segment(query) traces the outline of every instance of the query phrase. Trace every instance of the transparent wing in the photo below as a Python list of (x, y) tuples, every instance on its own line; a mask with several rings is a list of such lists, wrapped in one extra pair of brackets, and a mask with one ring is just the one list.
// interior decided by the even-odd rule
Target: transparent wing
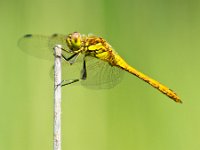
[(112, 66), (107, 62), (103, 61), (93, 57), (88, 56), (87, 58), (86, 56), (86, 62), (87, 76), (86, 80), (82, 80), (81, 83), (84, 87), (85, 86), (89, 88), (96, 89), (104, 89), (111, 88), (115, 86), (121, 81), (123, 74), (123, 70), (120, 69), (120, 68), (113, 66)]
[[(120, 69), (114, 66), (112, 66), (108, 63), (93, 57), (88, 56), (87, 58), (86, 56), (86, 66), (87, 76), (86, 80), (81, 80), (81, 72), (83, 65), (83, 55), (79, 55), (75, 63), (71, 65), (68, 62), (64, 61), (62, 63), (62, 80), (80, 79), (80, 84), (88, 88), (95, 89), (106, 89), (111, 88), (117, 85), (121, 80), (123, 76), (123, 70)], [(53, 80), (54, 74), (54, 69), (52, 66), (50, 73), (50, 76)]]
[(36, 35), (28, 34), (19, 39), (18, 44), (21, 50), (30, 55), (40, 58), (49, 60), (53, 60), (53, 50), (54, 46), (58, 44), (62, 46), (62, 48), (67, 49), (66, 40), (65, 42), (66, 36), (67, 35), (57, 34), (53, 34), (52, 36)]

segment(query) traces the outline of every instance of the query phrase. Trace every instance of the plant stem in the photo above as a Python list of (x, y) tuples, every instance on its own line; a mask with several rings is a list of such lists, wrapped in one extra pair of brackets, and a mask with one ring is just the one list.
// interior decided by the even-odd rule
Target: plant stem
[(53, 139), (54, 143), (54, 150), (61, 150), (61, 47), (60, 45), (56, 45), (54, 48), (55, 57), (54, 66), (54, 135)]

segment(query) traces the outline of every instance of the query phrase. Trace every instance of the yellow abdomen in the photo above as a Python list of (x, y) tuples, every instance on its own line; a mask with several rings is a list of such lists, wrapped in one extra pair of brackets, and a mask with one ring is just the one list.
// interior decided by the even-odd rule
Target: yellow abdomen
[(126, 71), (127, 71), (132, 74), (136, 76), (146, 82), (152, 86), (157, 89), (164, 94), (175, 101), (175, 102), (182, 103), (182, 102), (175, 92), (174, 92), (170, 89), (167, 87), (163, 85), (157, 81), (151, 78), (137, 70), (126, 63), (119, 55), (115, 55), (115, 66), (117, 66)]

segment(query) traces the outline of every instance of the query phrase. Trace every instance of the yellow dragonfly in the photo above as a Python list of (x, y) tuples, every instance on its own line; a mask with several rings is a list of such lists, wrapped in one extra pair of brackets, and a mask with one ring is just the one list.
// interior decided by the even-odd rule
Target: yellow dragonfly
[(81, 76), (71, 80), (63, 80), (62, 85), (63, 86), (79, 81), (81, 82), (81, 84), (90, 88), (111, 88), (120, 82), (121, 78), (123, 72), (126, 71), (132, 74), (141, 79), (167, 96), (176, 102), (182, 103), (180, 97), (173, 91), (164, 85), (144, 74), (127, 64), (124, 59), (119, 56), (105, 39), (92, 35), (82, 35), (77, 32), (66, 35), (58, 34), (54, 34), (51, 36), (36, 35), (28, 34), (24, 36), (19, 40), (18, 44), (21, 49), (25, 52), (33, 56), (45, 59), (53, 59), (53, 48), (58, 44), (62, 46), (62, 56), (63, 60), (62, 71), (64, 70), (66, 71), (62, 73), (64, 78), (66, 74), (68, 74), (75, 71), (69, 69), (78, 67), (81, 71)]

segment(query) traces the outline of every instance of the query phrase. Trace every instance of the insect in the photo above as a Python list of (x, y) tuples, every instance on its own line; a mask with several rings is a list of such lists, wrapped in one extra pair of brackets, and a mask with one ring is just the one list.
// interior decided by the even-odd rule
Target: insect
[[(167, 96), (176, 102), (182, 103), (180, 97), (173, 91), (164, 85), (142, 73), (134, 68), (127, 64), (123, 58), (118, 55), (108, 42), (103, 38), (92, 35), (82, 35), (77, 32), (66, 35), (58, 34), (53, 34), (52, 36), (34, 35), (28, 34), (21, 38), (18, 44), (21, 49), (25, 52), (29, 54), (40, 58), (47, 59), (53, 59), (53, 49), (57, 43), (62, 46), (62, 57), (63, 62), (62, 69), (67, 69), (77, 65), (78, 64), (81, 71), (80, 77), (70, 80), (62, 80), (67, 82), (62, 82), (62, 86), (70, 84), (75, 82), (80, 81), (82, 85), (92, 88), (111, 88), (120, 82), (121, 78), (121, 74), (126, 71), (141, 79)], [(66, 70), (67, 74), (71, 71), (67, 71)]]

